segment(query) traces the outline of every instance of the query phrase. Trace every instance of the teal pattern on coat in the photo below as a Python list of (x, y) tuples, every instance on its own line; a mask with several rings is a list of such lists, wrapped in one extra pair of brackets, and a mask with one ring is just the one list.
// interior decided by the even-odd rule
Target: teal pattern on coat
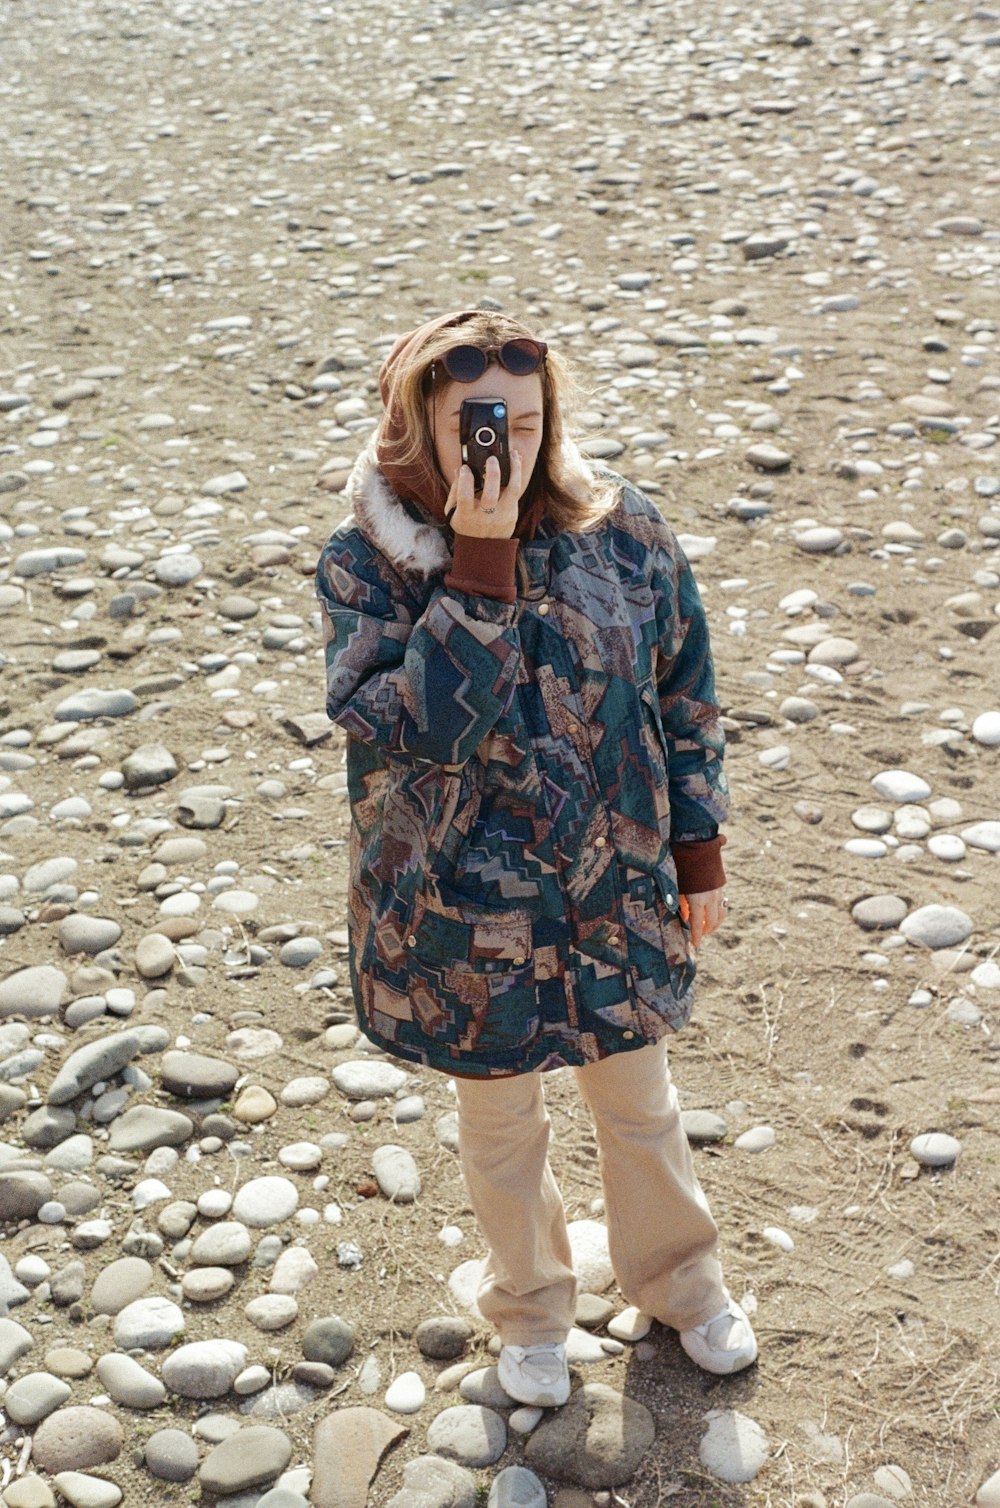
[[(657, 507), (620, 478), (616, 503), (593, 532), (554, 532), (547, 522), (519, 550), (528, 585), (513, 605), (447, 588), (447, 535), (415, 518), (368, 461), (351, 478), (355, 513), (328, 540), (317, 567), (317, 588), (326, 623), (327, 715), (346, 731), (351, 812), (350, 970), (361, 1029), (388, 1053), (447, 1072), (484, 1076), (584, 1064), (616, 1051), (637, 1049), (686, 1024), (693, 1004), (694, 955), (682, 920), (670, 842), (711, 839), (728, 813), (723, 748), (705, 613), (690, 566)], [(412, 551), (416, 535), (431, 548)]]

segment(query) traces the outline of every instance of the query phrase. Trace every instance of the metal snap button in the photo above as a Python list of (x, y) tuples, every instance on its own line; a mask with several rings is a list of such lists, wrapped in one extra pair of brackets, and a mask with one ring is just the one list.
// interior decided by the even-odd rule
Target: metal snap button
[(567, 725), (567, 732), (570, 734), (576, 734), (579, 730), (579, 725), (574, 722)]
[(635, 1036), (634, 1032), (630, 1030), (626, 1030), (623, 1034), (623, 1038), (626, 1040), (633, 1040)]
[(549, 613), (549, 604), (543, 602), (539, 605), (538, 609), (538, 613), (543, 616)]
[(614, 946), (619, 945), (620, 939), (617, 933), (613, 933), (609, 935), (608, 940), (609, 944)]
[(607, 839), (602, 835), (594, 839), (595, 847), (600, 848), (606, 846)]
[(407, 947), (415, 947), (417, 943), (417, 938), (414, 934), (407, 937)]
[(526, 961), (525, 956), (519, 955), (514, 957), (512, 961), (515, 966), (519, 967), (524, 965)]

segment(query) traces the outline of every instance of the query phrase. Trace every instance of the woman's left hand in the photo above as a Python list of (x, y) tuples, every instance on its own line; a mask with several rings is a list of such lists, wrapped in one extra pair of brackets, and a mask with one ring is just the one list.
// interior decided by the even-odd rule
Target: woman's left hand
[(697, 949), (703, 939), (718, 930), (726, 919), (728, 906), (723, 887), (707, 892), (693, 893), (686, 896), (689, 915), (687, 919), (692, 946)]

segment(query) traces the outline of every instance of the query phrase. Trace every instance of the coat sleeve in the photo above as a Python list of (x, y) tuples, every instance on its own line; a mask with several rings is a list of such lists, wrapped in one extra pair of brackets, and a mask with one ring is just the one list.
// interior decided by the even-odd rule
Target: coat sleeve
[(396, 574), (354, 527), (335, 533), (320, 555), (316, 578), (324, 625), (328, 716), (352, 736), (375, 746), (381, 753), (453, 768), (463, 766), (494, 726), (511, 699), (521, 657), (515, 605), (448, 587), (436, 587), (422, 612), (416, 614)]
[[(652, 581), (659, 633), (657, 681), (662, 723), (667, 745), (672, 844), (681, 850), (690, 843), (716, 843), (717, 850), (725, 840), (717, 838), (719, 824), (726, 820), (729, 810), (729, 792), (723, 765), (725, 742), (715, 690), (714, 673), (706, 615), (691, 567), (671, 530), (660, 518)], [(693, 858), (689, 849), (684, 859)]]

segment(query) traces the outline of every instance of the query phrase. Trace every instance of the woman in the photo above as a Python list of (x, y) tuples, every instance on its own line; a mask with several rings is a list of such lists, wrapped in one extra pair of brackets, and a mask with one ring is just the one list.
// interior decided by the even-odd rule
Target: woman
[[(627, 1301), (678, 1330), (684, 1350), (707, 1371), (726, 1374), (751, 1364), (758, 1348), (747, 1317), (723, 1287), (715, 1226), (695, 1175), (666, 1061), (666, 1035), (689, 1019), (697, 945), (725, 919), (720, 824), (728, 804), (706, 620), (690, 568), (660, 512), (628, 482), (592, 471), (563, 434), (560, 400), (567, 378), (559, 357), (510, 316), (473, 309), (436, 318), (398, 341), (379, 374), (385, 417), (347, 485), (354, 511), (324, 547), (316, 576), (326, 632), (327, 712), (346, 731), (352, 824), (349, 967), (362, 1031), (384, 1051), (456, 1077), (462, 1173), (489, 1250), (478, 1305), (500, 1334), (499, 1380), (518, 1401), (556, 1407), (570, 1396), (565, 1341), (574, 1319), (576, 1288), (562, 1202), (549, 1165), (542, 1072), (569, 1065), (594, 1118), (613, 1269)], [(510, 416), (511, 462), (507, 486), (491, 457), (479, 494), (460, 453), (459, 410), (465, 397), (504, 399)]]

